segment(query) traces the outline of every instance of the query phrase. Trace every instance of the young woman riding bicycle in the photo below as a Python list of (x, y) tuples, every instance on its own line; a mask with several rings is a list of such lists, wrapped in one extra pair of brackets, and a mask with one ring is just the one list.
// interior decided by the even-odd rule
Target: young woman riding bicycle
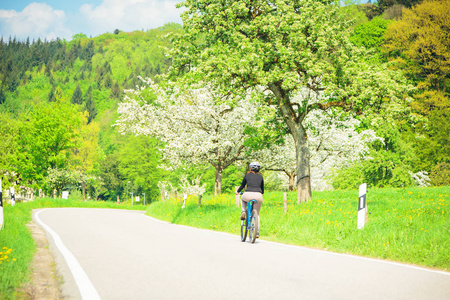
[[(254, 162), (249, 163), (250, 171), (246, 173), (242, 181), (241, 185), (236, 192), (236, 194), (240, 193), (246, 185), (247, 187), (241, 198), (241, 205), (242, 211), (241, 216), (241, 220), (245, 219), (246, 212), (247, 202), (253, 199), (257, 201), (254, 205), (254, 209), (256, 209), (259, 215), (263, 200), (264, 188), (264, 182), (262, 174), (259, 171), (261, 167), (260, 163)], [(259, 237), (259, 231), (256, 236)]]

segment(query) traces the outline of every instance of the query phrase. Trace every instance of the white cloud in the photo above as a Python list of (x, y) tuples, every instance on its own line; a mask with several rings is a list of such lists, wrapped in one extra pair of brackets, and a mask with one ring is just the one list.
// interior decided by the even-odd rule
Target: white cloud
[(57, 38), (64, 38), (69, 40), (76, 33), (83, 33), (89, 36), (94, 36), (119, 29), (124, 31), (145, 30), (158, 27), (170, 22), (174, 22), (181, 23), (180, 14), (182, 10), (175, 7), (176, 4), (182, 0), (102, 0), (101, 4), (96, 6), (92, 4), (82, 4), (77, 12), (66, 11), (55, 9), (47, 4), (32, 2), (21, 11), (0, 9), (0, 36), (6, 39), (10, 36), (23, 40), (28, 37), (32, 39), (40, 38), (50, 40)]
[(28, 37), (32, 39), (36, 39), (38, 38), (51, 40), (58, 38), (69, 38), (72, 36), (72, 32), (65, 25), (66, 16), (64, 11), (54, 9), (50, 6), (44, 3), (31, 3), (20, 12), (13, 10), (0, 10), (0, 34), (5, 38), (11, 36), (20, 39), (24, 39)]
[(181, 23), (180, 15), (181, 9), (176, 9), (175, 4), (181, 1), (179, 0), (104, 0), (100, 5), (96, 6), (89, 4), (82, 5), (80, 9), (81, 14), (85, 17), (95, 35), (107, 32), (113, 32), (116, 28), (125, 31), (130, 31), (154, 28), (161, 26), (169, 22), (174, 22)]

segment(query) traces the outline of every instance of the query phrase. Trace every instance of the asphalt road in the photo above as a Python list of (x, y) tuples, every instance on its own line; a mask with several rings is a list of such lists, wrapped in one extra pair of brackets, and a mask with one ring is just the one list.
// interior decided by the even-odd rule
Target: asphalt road
[(46, 230), (52, 252), (55, 257), (57, 269), (63, 278), (63, 295), (70, 299), (196, 299), (391, 299), (450, 299), (450, 273), (435, 271), (417, 267), (275, 243), (259, 240), (254, 244), (242, 243), (238, 236), (165, 223), (146, 216), (142, 212), (105, 209), (58, 208), (41, 210), (34, 213), (35, 220)]

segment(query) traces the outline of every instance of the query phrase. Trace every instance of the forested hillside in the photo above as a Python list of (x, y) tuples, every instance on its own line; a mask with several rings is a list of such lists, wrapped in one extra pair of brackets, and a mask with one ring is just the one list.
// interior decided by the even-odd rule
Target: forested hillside
[[(155, 137), (147, 136), (121, 135), (114, 125), (118, 118), (117, 107), (124, 97), (124, 90), (132, 89), (141, 84), (139, 76), (152, 78), (167, 71), (171, 63), (164, 50), (171, 47), (169, 33), (182, 32), (181, 24), (168, 24), (163, 27), (147, 31), (122, 32), (118, 30), (91, 38), (79, 33), (70, 41), (61, 40), (45, 41), (19, 41), (12, 37), (0, 39), (0, 171), (4, 187), (14, 186), (18, 189), (41, 189), (46, 192), (68, 188), (77, 193), (87, 192), (93, 197), (115, 200), (118, 195), (122, 200), (127, 198), (127, 191), (155, 200), (159, 197), (158, 183), (164, 181), (179, 187), (181, 175), (187, 175), (190, 180), (200, 175), (208, 193), (213, 191), (215, 170), (207, 165), (188, 166), (169, 171), (158, 167), (161, 163), (163, 142)], [(359, 115), (355, 131), (373, 130), (380, 139), (371, 142), (365, 159), (355, 161), (347, 158), (325, 176), (334, 188), (355, 188), (362, 177), (372, 187), (397, 187), (421, 184), (450, 185), (450, 124), (449, 105), (450, 47), (449, 0), (417, 3), (385, 3), (347, 6), (341, 9), (348, 19), (356, 19), (352, 28), (351, 43), (371, 50), (373, 55), (366, 58), (401, 72), (411, 87), (405, 95), (405, 104), (389, 116), (373, 112)], [(222, 175), (222, 189), (227, 191), (238, 184), (245, 167), (239, 162), (225, 169)], [(266, 181), (269, 188), (280, 188), (288, 184), (275, 177)]]
[[(145, 32), (137, 31), (129, 33), (117, 31), (113, 34), (105, 34), (90, 39), (79, 33), (69, 42), (61, 40), (47, 41), (18, 41), (11, 37), (8, 41), (0, 40), (0, 112), (2, 137), (1, 141), (3, 185), (7, 187), (16, 183), (20, 186), (42, 188), (47, 192), (52, 188), (60, 189), (68, 184), (88, 187), (94, 196), (112, 197), (124, 192), (123, 181), (133, 180), (129, 185), (130, 191), (137, 190), (137, 185), (142, 187), (139, 191), (151, 196), (157, 185), (150, 178), (157, 178), (160, 171), (156, 169), (157, 159), (157, 143), (150, 139), (122, 136), (111, 126), (114, 122), (118, 102), (123, 98), (123, 90), (134, 87), (140, 83), (138, 76), (154, 76), (165, 71), (170, 63), (163, 52), (170, 44), (167, 34), (181, 29), (179, 24), (169, 24), (163, 27)], [(140, 174), (129, 174), (130, 170), (140, 169)], [(149, 153), (143, 153), (140, 148)]]

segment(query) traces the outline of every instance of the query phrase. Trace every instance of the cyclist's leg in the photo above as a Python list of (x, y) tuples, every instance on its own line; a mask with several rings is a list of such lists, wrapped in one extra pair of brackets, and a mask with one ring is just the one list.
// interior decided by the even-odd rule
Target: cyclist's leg
[(248, 199), (246, 202), (244, 198), (245, 193), (244, 193), (241, 198), (241, 220), (244, 219), (245, 219), (245, 214), (247, 209), (247, 205)]
[[(257, 192), (245, 192), (242, 197), (243, 200), (249, 201), (253, 199), (257, 201), (257, 203), (254, 203), (253, 207), (258, 213), (259, 218), (258, 219), (258, 228), (260, 228), (260, 221), (261, 219), (260, 212), (263, 201), (263, 196), (261, 193)], [(259, 232), (258, 231), (257, 236), (259, 236)]]
[(261, 221), (261, 217), (260, 212), (263, 200), (262, 201), (262, 196), (260, 193), (261, 197), (260, 199), (254, 199), (257, 200), (257, 203), (254, 204), (254, 208), (258, 213), (258, 228), (257, 237), (259, 237), (259, 232)]

